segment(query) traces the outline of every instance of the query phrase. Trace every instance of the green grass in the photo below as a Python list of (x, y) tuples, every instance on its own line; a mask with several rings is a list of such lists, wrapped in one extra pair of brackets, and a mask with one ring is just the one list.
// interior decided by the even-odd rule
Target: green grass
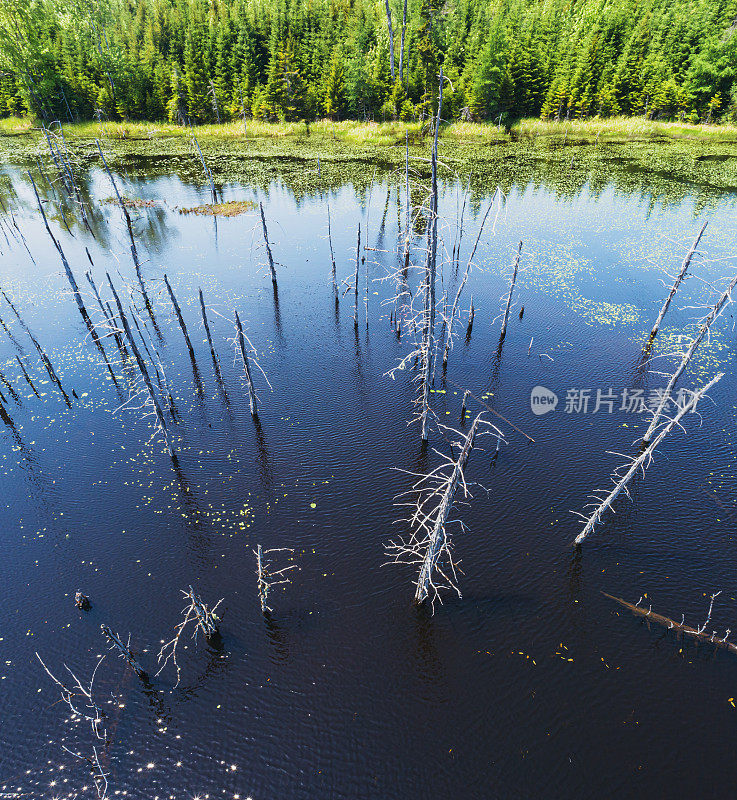
[[(684, 123), (651, 121), (641, 117), (613, 117), (559, 122), (524, 119), (513, 124), (510, 133), (492, 123), (453, 122), (441, 129), (441, 138), (451, 141), (473, 144), (491, 144), (519, 138), (569, 138), (579, 141), (640, 141), (674, 139), (689, 139), (708, 142), (737, 141), (737, 125), (695, 125)], [(400, 144), (408, 133), (411, 140), (416, 141), (423, 133), (422, 125), (415, 122), (371, 122), (318, 120), (308, 126), (303, 122), (272, 123), (248, 119), (245, 133), (243, 122), (239, 120), (224, 123), (199, 126), (193, 130), (198, 138), (228, 141), (305, 139), (328, 140), (346, 144), (388, 146)], [(190, 137), (192, 129), (169, 123), (135, 121), (131, 122), (84, 122), (64, 125), (67, 136), (83, 139), (102, 138), (122, 140), (145, 140)], [(31, 132), (40, 125), (35, 119), (11, 117), (0, 120), (0, 135), (17, 135)]]
[(513, 133), (521, 137), (570, 137), (578, 140), (593, 141), (598, 139), (607, 141), (626, 140), (691, 139), (710, 142), (727, 141), (737, 141), (737, 125), (698, 125), (676, 122), (663, 122), (648, 120), (642, 117), (610, 117), (571, 121), (553, 122), (534, 119), (522, 120), (513, 126)]
[(0, 119), (0, 135), (6, 136), (22, 134), (28, 133), (36, 123), (34, 119), (26, 117), (6, 117)]

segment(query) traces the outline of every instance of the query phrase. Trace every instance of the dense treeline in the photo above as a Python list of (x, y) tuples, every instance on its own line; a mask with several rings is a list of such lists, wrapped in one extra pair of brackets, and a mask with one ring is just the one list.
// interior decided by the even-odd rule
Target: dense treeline
[(694, 121), (737, 120), (737, 0), (408, 0), (110, 0), (0, 0), (0, 115), (31, 113), (46, 119), (125, 118), (203, 123), (245, 116), (273, 120), (308, 120), (318, 117), (370, 119), (423, 119), (434, 100), (440, 64), (448, 78), (445, 118), (478, 120), (541, 115), (547, 119), (627, 114)]

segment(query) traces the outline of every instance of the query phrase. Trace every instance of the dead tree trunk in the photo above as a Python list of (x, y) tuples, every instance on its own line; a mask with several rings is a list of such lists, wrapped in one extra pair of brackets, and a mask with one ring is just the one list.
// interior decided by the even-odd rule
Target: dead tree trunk
[(447, 324), (447, 334), (443, 357), (443, 367), (447, 366), (449, 354), (452, 343), (453, 329), (453, 325), (460, 297), (463, 289), (467, 281), (471, 266), (488, 216), (491, 210), (493, 203), (493, 199), (482, 219), (478, 234), (467, 263), (462, 280), (457, 291)]
[[(707, 619), (702, 627), (696, 628), (684, 624), (683, 620), (679, 623), (668, 617), (652, 612), (651, 607), (646, 610), (637, 604), (630, 603), (621, 598), (602, 592), (603, 595), (631, 611), (635, 615), (656, 623), (670, 630), (674, 630), (679, 635), (683, 635), (705, 643), (713, 644), (718, 648), (723, 648), (737, 655), (737, 644), (726, 641), (731, 632), (728, 628), (723, 639), (717, 636), (716, 631), (709, 632), (705, 629), (711, 618), (712, 605), (710, 607)], [(716, 595), (712, 595), (712, 604)]]
[(672, 300), (685, 277), (693, 257), (699, 244), (701, 238), (709, 222), (705, 222), (694, 242), (683, 261), (681, 270), (674, 283), (661, 309), (657, 319), (651, 331), (647, 345), (649, 346), (657, 334), (660, 326)]
[(136, 361), (150, 399), (153, 405), (158, 424), (161, 428), (167, 451), (170, 456), (174, 455), (170, 443), (168, 429), (162, 408), (156, 393), (144, 360), (136, 343), (121, 302), (110, 276), (106, 273), (109, 285), (116, 303), (123, 328), (132, 352)]
[(211, 333), (206, 313), (202, 290), (199, 288), (199, 297), (203, 322), (207, 337), (215, 372), (216, 377), (222, 387), (224, 383), (217, 354), (215, 350)]
[(183, 332), (186, 343), (189, 351), (190, 357), (193, 362), (196, 362), (194, 349), (186, 327), (186, 325), (181, 310), (170, 283), (166, 274), (164, 274), (164, 280), (180, 326)]
[(395, 81), (395, 69), (394, 46), (393, 30), (390, 6), (389, 4), (389, 0), (385, 0), (385, 8), (387, 17), (388, 27), (390, 58), (390, 68), (392, 83), (393, 85)]
[(40, 397), (39, 393), (31, 380), (22, 362), (18, 356), (15, 356), (24, 377), (36, 396)]
[(277, 279), (275, 269), (274, 261), (268, 237), (268, 233), (266, 225), (263, 203), (259, 202), (260, 209), (260, 213), (264, 238), (268, 261), (269, 268), (273, 285), (276, 289), (277, 285)]
[(418, 605), (428, 598), (430, 590), (433, 584), (433, 573), (442, 550), (447, 546), (447, 536), (445, 525), (453, 504), (453, 500), (459, 483), (463, 477), (463, 471), (470, 455), (481, 417), (480, 413), (475, 419), (463, 445), (460, 455), (454, 464), (444, 492), (437, 507), (428, 545), (421, 566), (417, 582), (414, 600)]
[(123, 214), (126, 224), (129, 236), (134, 262), (137, 272), (139, 272), (140, 266), (138, 260), (138, 256), (133, 233), (132, 222), (129, 214), (111, 171), (110, 170), (100, 145), (99, 140), (96, 139), (95, 141), (104, 166), (112, 185), (120, 208)]
[(442, 117), (443, 87), (443, 67), (440, 68), (438, 107), (431, 159), (431, 183), (430, 216), (428, 224), (428, 249), (426, 263), (425, 326), (423, 352), (424, 356), (422, 386), (421, 440), (426, 443), (429, 438), (429, 429), (431, 413), (429, 402), (429, 395), (435, 340), (434, 336), (436, 303), (435, 289), (436, 277), (438, 205), (437, 172), (437, 147), (440, 121)]
[(94, 340), (99, 347), (99, 340), (94, 326), (90, 318), (85, 306), (75, 278), (69, 264), (63, 249), (51, 230), (34, 180), (30, 172), (28, 172), (47, 233), (48, 233), (62, 261), (66, 276), (72, 290), (73, 295), (81, 315)]
[(723, 373), (719, 373), (700, 390), (694, 393), (690, 401), (668, 423), (645, 449), (642, 453), (631, 461), (630, 467), (622, 478), (616, 483), (614, 488), (599, 504), (588, 518), (584, 527), (574, 541), (574, 546), (579, 546), (587, 537), (601, 520), (602, 515), (608, 510), (621, 492), (626, 490), (627, 485), (640, 469), (644, 470), (649, 465), (654, 451), (658, 445), (689, 411), (693, 411), (703, 395), (723, 377)]
[(108, 625), (102, 624), (101, 631), (111, 645), (111, 649), (117, 650), (119, 654), (136, 673), (143, 680), (147, 679), (147, 674), (135, 658), (130, 648), (129, 643), (124, 644), (118, 635), (111, 630)]
[(358, 307), (359, 285), (360, 246), (361, 238), (361, 232), (360, 223), (358, 224), (357, 243), (356, 260), (354, 280), (354, 312), (353, 316), (354, 326), (358, 328)]
[(462, 424), (465, 420), (466, 413), (467, 407), (467, 401), (470, 394), (470, 390), (466, 390), (463, 395), (461, 411), (460, 418)]
[(407, 16), (408, 4), (407, 0), (404, 0), (403, 7), (403, 17), (401, 35), (399, 65), (399, 77), (400, 83), (403, 83), (403, 71), (405, 60), (405, 41), (407, 22)]
[(298, 565), (291, 565), (277, 570), (273, 569), (266, 557), (272, 552), (285, 551), (294, 552), (293, 548), (274, 548), (264, 551), (259, 543), (254, 551), (257, 562), (257, 587), (262, 614), (267, 615), (273, 610), (267, 604), (269, 592), (272, 586), (283, 584), (291, 583), (290, 579), (283, 576), (288, 571), (295, 568), (299, 569)]
[(257, 400), (251, 375), (249, 360), (245, 344), (245, 340), (240, 319), (237, 311), (235, 311), (235, 318), (238, 342), (243, 362), (248, 387), (249, 397), (250, 413), (255, 420), (258, 416), (258, 411)]
[(339, 299), (339, 294), (337, 280), (337, 272), (331, 232), (331, 225), (330, 204), (328, 198), (327, 203), (328, 235), (328, 237), (331, 260), (331, 274), (334, 297), (337, 305)]
[(213, 177), (211, 172), (208, 168), (196, 137), (193, 135), (193, 140), (199, 155), (205, 174), (208, 179), (210, 184), (213, 203), (217, 202), (217, 197)]
[(405, 192), (406, 196), (405, 205), (405, 236), (403, 261), (404, 276), (406, 280), (409, 267), (410, 255), (411, 231), (411, 197), (409, 175), (409, 160), (408, 137), (408, 132), (405, 130)]
[(504, 339), (506, 332), (509, 314), (512, 300), (512, 296), (516, 282), (522, 247), (522, 242), (520, 241), (517, 254), (515, 260), (513, 270), (513, 275), (508, 296), (501, 330), (500, 339)]
[(52, 381), (57, 387), (62, 395), (68, 407), (71, 407), (71, 402), (63, 387), (61, 382), (48, 356), (29, 328), (21, 317), (14, 305), (3, 290), (2, 294), (31, 340), (35, 347)]
[(671, 377), (667, 386), (663, 392), (660, 401), (642, 441), (645, 445), (650, 442), (665, 408), (670, 399), (670, 395), (677, 381), (685, 370), (698, 346), (708, 332), (711, 325), (721, 313), (726, 304), (731, 300), (731, 294), (737, 284), (737, 275), (735, 277), (707, 316), (701, 328), (684, 355), (680, 364)]

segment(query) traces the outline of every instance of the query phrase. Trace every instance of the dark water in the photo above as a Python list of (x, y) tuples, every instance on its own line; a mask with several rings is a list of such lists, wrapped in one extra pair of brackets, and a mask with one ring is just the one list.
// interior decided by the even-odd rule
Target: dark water
[[(61, 677), (64, 663), (86, 678), (105, 649), (101, 622), (126, 635), (151, 673), (161, 644), (179, 621), (182, 589), (190, 585), (210, 604), (222, 597), (222, 643), (183, 642), (180, 687), (171, 668), (145, 686), (111, 653), (98, 670), (96, 687), (112, 744), (102, 752), (111, 796), (142, 798), (672, 797), (728, 797), (734, 793), (737, 659), (648, 627), (600, 594), (605, 591), (697, 625), (706, 617), (710, 593), (719, 590), (712, 627), (737, 629), (734, 331), (728, 308), (681, 383), (698, 387), (720, 369), (727, 374), (700, 409), (666, 440), (650, 469), (575, 556), (571, 543), (581, 527), (574, 515), (623, 459), (606, 452), (631, 453), (644, 417), (623, 412), (565, 413), (568, 389), (657, 389), (665, 380), (637, 369), (641, 346), (664, 296), (662, 267), (674, 272), (701, 225), (709, 219), (701, 254), (667, 318), (655, 352), (672, 353), (699, 315), (714, 282), (737, 271), (734, 194), (680, 186), (677, 201), (661, 202), (641, 183), (636, 191), (622, 191), (617, 175), (600, 175), (564, 196), (541, 178), (512, 188), (494, 225), (488, 224), (462, 302), (464, 313), (444, 383), (439, 370), (431, 403), (441, 422), (457, 426), (463, 386), (488, 403), (536, 441), (499, 422), (508, 444), (472, 453), (467, 472), (475, 499), (453, 513), (468, 527), (454, 532), (462, 598), (446, 594), (433, 615), (412, 605), (414, 569), (385, 565), (384, 544), (402, 528), (394, 498), (414, 481), (398, 469), (423, 472), (436, 467), (452, 436), (433, 430), (429, 452), (421, 452), (418, 425), (409, 425), (415, 393), (407, 374), (385, 375), (411, 348), (409, 336), (397, 341), (388, 324), (392, 283), (382, 279), (394, 263), (403, 195), (394, 174), (379, 170), (373, 187), (346, 179), (321, 196), (275, 179), (260, 188), (228, 182), (223, 197), (264, 201), (279, 276), (278, 303), (273, 295), (255, 214), (220, 220), (178, 213), (175, 207), (207, 203), (207, 190), (158, 163), (120, 162), (117, 173), (126, 194), (155, 202), (131, 213), (161, 336), (159, 348), (181, 418), (172, 428), (181, 471), (176, 474), (148, 415), (121, 405), (74, 304), (56, 253), (33, 207), (31, 185), (20, 167), (4, 164), (3, 199), (13, 210), (36, 263), (18, 242), (1, 238), (0, 283), (51, 356), (73, 401), (70, 410), (46, 378), (30, 341), (2, 299), (0, 314), (24, 352), (40, 398), (21, 380), (12, 339), (0, 331), (0, 368), (19, 394), (17, 403), (5, 391), (14, 426), (0, 429), (3, 567), (0, 594), (0, 797), (95, 797), (88, 769), (61, 747), (89, 753), (93, 739), (86, 723), (74, 724), (34, 653)], [(134, 285), (123, 222), (116, 206), (94, 204), (94, 240), (67, 207), (67, 233), (53, 192), (36, 170), (47, 212), (82, 286), (88, 246), (99, 286), (106, 270)], [(351, 293), (333, 307), (325, 202), (329, 196), (339, 280), (352, 276), (357, 223), (368, 233), (369, 315), (353, 330)], [(252, 547), (294, 547), (292, 584), (273, 591), (271, 620), (259, 613)], [(274, 391), (255, 374), (262, 412), (255, 427), (231, 337), (237, 309)], [(193, 339), (204, 393), (198, 396), (186, 347), (161, 281), (166, 272), (177, 294)], [(499, 319), (513, 254), (520, 238), (525, 242), (509, 333), (498, 350)], [(196, 301), (199, 286), (204, 292), (224, 373), (228, 403), (216, 384)], [(450, 250), (462, 182), (448, 175), (441, 191), (442, 235)], [(492, 190), (480, 187), (466, 211), (461, 272)], [(538, 384), (562, 398), (555, 413), (535, 417), (528, 398)], [(112, 193), (104, 173), (93, 165), (79, 177), (96, 201)], [(476, 315), (470, 342), (464, 343), (465, 316), (472, 293)], [(93, 600), (89, 614), (73, 608), (77, 587)], [(442, 283), (452, 297), (458, 277), (446, 263)]]

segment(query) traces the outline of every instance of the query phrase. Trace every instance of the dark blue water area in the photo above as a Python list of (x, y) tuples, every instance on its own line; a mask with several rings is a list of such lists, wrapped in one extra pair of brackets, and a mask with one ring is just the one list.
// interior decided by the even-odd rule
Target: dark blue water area
[[(434, 609), (412, 605), (416, 567), (386, 564), (385, 543), (408, 530), (395, 498), (448, 455), (459, 435), (433, 424), (428, 450), (421, 450), (411, 369), (388, 374), (414, 347), (408, 331), (399, 340), (389, 325), (405, 200), (401, 182), (381, 175), (368, 193), (351, 185), (296, 196), (286, 182), (274, 181), (266, 191), (229, 182), (222, 197), (263, 202), (278, 276), (278, 296), (272, 291), (258, 212), (220, 219), (178, 212), (209, 201), (206, 190), (159, 171), (145, 180), (117, 175), (124, 194), (153, 202), (130, 211), (159, 335), (152, 332), (179, 414), (169, 425), (180, 469), (175, 470), (141, 398), (127, 403), (127, 378), (111, 338), (103, 342), (125, 391), (118, 395), (75, 305), (57, 253), (42, 224), (27, 176), (7, 163), (5, 196), (34, 260), (16, 237), (0, 238), (0, 284), (53, 362), (72, 403), (69, 409), (46, 375), (31, 341), (3, 298), (0, 316), (15, 340), (0, 330), (0, 368), (19, 398), (1, 386), (12, 423), (0, 429), (2, 576), (0, 583), (0, 796), (11, 798), (95, 797), (89, 768), (67, 751), (100, 753), (111, 797), (172, 798), (642, 797), (724, 797), (733, 794), (737, 658), (641, 621), (602, 595), (604, 591), (696, 625), (705, 621), (711, 593), (721, 590), (709, 625), (737, 630), (734, 319), (728, 306), (679, 385), (695, 389), (721, 370), (726, 375), (700, 407), (663, 441), (653, 462), (577, 553), (571, 544), (583, 525), (575, 515), (636, 448), (646, 415), (594, 409), (597, 390), (659, 389), (678, 360), (674, 355), (737, 266), (733, 197), (725, 195), (705, 210), (689, 199), (666, 206), (610, 189), (563, 198), (541, 184), (512, 192), (490, 213), (466, 287), (445, 377), (438, 361), (431, 403), (439, 423), (464, 431), (479, 410), (504, 433), (503, 445), (481, 437), (465, 472), (473, 498), (458, 493), (451, 526), (461, 597), (446, 591)], [(125, 226), (103, 171), (86, 174), (94, 239), (68, 207), (66, 231), (55, 190), (37, 176), (45, 208), (96, 324), (102, 317), (83, 274), (89, 268), (107, 302), (106, 272), (142, 308)], [(95, 694), (106, 715), (107, 744), (95, 741), (87, 723), (73, 720), (35, 654), (60, 678), (65, 664), (86, 680), (106, 648), (101, 623), (126, 637), (151, 675), (160, 646), (173, 635), (189, 585), (210, 605), (221, 598), (221, 642), (182, 641), (180, 685), (171, 665), (146, 685), (111, 652), (96, 672)], [(492, 192), (479, 188), (466, 208), (458, 269), (450, 262), (464, 185), (447, 177), (440, 193), (442, 279), (437, 293), (452, 300)], [(708, 221), (700, 251), (643, 368), (641, 350), (674, 273), (704, 221)], [(297, 565), (290, 584), (274, 588), (266, 620), (259, 607), (253, 547), (274, 548), (277, 566)], [(332, 300), (327, 202), (339, 282), (352, 280), (359, 221), (369, 279), (367, 327), (362, 266), (356, 328), (351, 290)], [(260, 411), (254, 425), (232, 320), (237, 309), (269, 382), (254, 368)], [(199, 312), (198, 289), (203, 289), (228, 398), (217, 385)], [(500, 347), (498, 333), (518, 241), (524, 245), (507, 336)], [(194, 343), (201, 393), (163, 280), (168, 275)], [(533, 415), (529, 395), (542, 385), (560, 398), (555, 412)], [(588, 413), (566, 411), (569, 390), (592, 392)], [(469, 420), (458, 421), (465, 389), (485, 404), (469, 400)], [(73, 607), (76, 588), (91, 597), (89, 613)], [(22, 357), (40, 397), (24, 382), (15, 355)], [(422, 264), (423, 237), (418, 226), (413, 263)], [(468, 342), (465, 329), (472, 296), (476, 315)]]

